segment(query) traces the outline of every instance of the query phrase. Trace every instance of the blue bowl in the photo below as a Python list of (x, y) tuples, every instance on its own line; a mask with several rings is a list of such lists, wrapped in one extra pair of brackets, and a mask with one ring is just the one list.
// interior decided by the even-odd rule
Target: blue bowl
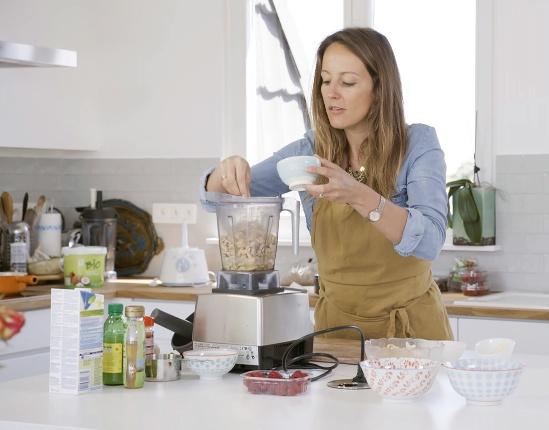
[(295, 191), (305, 191), (305, 185), (309, 185), (314, 183), (318, 176), (317, 174), (311, 173), (306, 171), (306, 167), (313, 166), (319, 167), (321, 164), (319, 159), (313, 156), (293, 156), (280, 160), (277, 164), (277, 171), (282, 181), (289, 186), (290, 190)]

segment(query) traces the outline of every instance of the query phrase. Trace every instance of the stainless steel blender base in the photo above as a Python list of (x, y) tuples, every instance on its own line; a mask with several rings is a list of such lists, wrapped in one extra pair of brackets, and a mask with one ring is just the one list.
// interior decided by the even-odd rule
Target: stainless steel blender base
[(285, 291), (279, 285), (279, 275), (277, 270), (270, 270), (268, 271), (256, 271), (252, 272), (242, 271), (219, 271), (217, 279), (217, 288), (212, 289), (212, 293), (226, 293), (254, 295), (270, 294)]

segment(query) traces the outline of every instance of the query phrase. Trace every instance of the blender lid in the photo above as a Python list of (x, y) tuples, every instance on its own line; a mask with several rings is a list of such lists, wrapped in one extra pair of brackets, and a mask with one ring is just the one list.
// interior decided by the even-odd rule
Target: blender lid
[(233, 204), (245, 203), (262, 204), (269, 204), (276, 203), (281, 204), (284, 200), (281, 196), (265, 197), (253, 197), (245, 198), (238, 196), (217, 192), (206, 192), (206, 198), (210, 203), (217, 204), (224, 204), (228, 203)]

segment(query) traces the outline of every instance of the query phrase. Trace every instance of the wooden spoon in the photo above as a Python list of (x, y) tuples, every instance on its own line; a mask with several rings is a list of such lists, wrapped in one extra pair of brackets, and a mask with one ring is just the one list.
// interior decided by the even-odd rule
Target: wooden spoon
[(46, 198), (44, 195), (40, 195), (35, 206), (34, 211), (35, 213), (33, 222), (30, 228), (34, 228), (35, 225), (38, 221), (42, 214), (44, 210), (44, 206), (46, 202)]
[(8, 224), (9, 223), (11, 223), (13, 219), (13, 200), (11, 195), (7, 192), (3, 192), (0, 198), (1, 198), (5, 215), (6, 215)]

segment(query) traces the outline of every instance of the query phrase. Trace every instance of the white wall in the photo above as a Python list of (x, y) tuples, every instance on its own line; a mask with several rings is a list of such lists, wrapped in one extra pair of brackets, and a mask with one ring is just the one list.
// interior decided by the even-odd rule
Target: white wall
[(549, 2), (544, 0), (493, 0), (493, 83), (493, 131), (494, 149), (496, 154), (549, 154), (549, 25)]
[(47, 0), (0, 0), (0, 40), (76, 50), (78, 54), (78, 68), (0, 68), (0, 147), (100, 149), (93, 153), (48, 151), (29, 151), (0, 149), (0, 155), (15, 156), (119, 158), (219, 157), (223, 134), (224, 68), (224, 0), (193, 1), (167, 0), (152, 2), (145, 0)]

